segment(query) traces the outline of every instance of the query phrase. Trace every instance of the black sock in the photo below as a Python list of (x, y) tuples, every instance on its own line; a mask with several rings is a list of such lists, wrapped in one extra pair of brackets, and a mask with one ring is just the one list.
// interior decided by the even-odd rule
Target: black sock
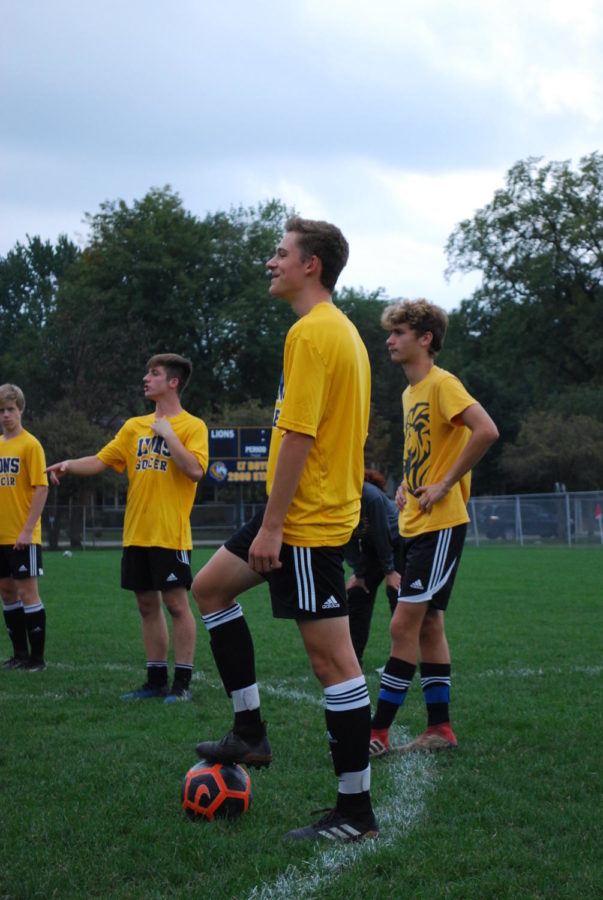
[(372, 727), (377, 730), (389, 729), (399, 708), (403, 705), (406, 695), (416, 669), (416, 665), (390, 656), (383, 672), (376, 711), (372, 721)]
[(449, 721), (449, 704), (451, 664), (421, 663), (420, 671), (422, 688), (428, 716), (428, 726), (435, 726)]
[(167, 687), (168, 681), (168, 666), (167, 662), (159, 661), (147, 661), (146, 667), (147, 671), (147, 680), (150, 687), (159, 688)]
[(174, 685), (184, 690), (188, 689), (191, 681), (193, 667), (192, 665), (176, 663), (174, 671)]
[(238, 603), (226, 610), (202, 618), (209, 632), (211, 650), (219, 673), (229, 698), (233, 691), (242, 689), (256, 683), (254, 647), (252, 638), (241, 608)]
[(366, 682), (362, 675), (345, 682), (325, 688), (326, 711), (325, 716), (334, 769), (339, 781), (337, 800), (337, 809), (351, 814), (364, 815), (371, 813), (371, 806), (369, 788), (370, 782), (369, 749), (370, 727), (370, 704)]
[(24, 606), (25, 624), (30, 645), (32, 659), (38, 660), (42, 660), (44, 656), (46, 625), (46, 613), (43, 604), (39, 603), (34, 606)]
[(28, 653), (27, 634), (26, 630), (25, 615), (22, 603), (20, 601), (9, 605), (3, 605), (3, 613), (6, 626), (13, 648), (13, 656), (20, 658), (28, 658)]

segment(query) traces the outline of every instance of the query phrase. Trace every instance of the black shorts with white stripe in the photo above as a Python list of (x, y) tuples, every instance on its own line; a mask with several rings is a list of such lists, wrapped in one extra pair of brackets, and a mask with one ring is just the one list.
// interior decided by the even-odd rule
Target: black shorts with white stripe
[[(273, 617), (300, 620), (330, 618), (348, 615), (347, 599), (343, 563), (343, 547), (298, 547), (283, 543), (280, 554), (281, 568), (263, 575), (269, 584)], [(247, 523), (225, 542), (225, 548), (247, 563), (249, 549), (262, 524), (264, 512), (263, 508)]]
[(13, 544), (8, 545), (0, 545), (0, 578), (12, 578), (16, 580), (33, 577), (43, 576), (42, 553), (41, 544), (30, 544), (23, 548), (15, 549)]
[(466, 523), (453, 527), (426, 533), (410, 538), (402, 538), (401, 554), (402, 564), (400, 589), (398, 595), (398, 602), (416, 603), (429, 602), (431, 608), (445, 610), (448, 604), (461, 557), (467, 528)]
[(127, 546), (123, 548), (121, 567), (121, 588), (135, 592), (160, 591), (164, 593), (175, 588), (190, 588), (192, 583), (191, 554), (189, 550), (182, 550), (154, 547)]

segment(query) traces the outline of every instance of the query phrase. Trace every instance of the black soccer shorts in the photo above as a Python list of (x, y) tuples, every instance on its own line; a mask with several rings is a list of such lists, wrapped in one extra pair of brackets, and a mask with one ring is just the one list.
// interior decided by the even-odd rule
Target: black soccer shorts
[(415, 537), (401, 539), (401, 552), (402, 564), (400, 589), (398, 595), (398, 602), (417, 603), (428, 601), (431, 608), (446, 610), (462, 554), (467, 528), (466, 523), (450, 528), (424, 533)]
[[(332, 618), (348, 615), (347, 597), (343, 564), (343, 547), (300, 547), (283, 543), (279, 558), (283, 566), (269, 573), (259, 573), (268, 582), (274, 618), (301, 620)], [(226, 549), (247, 563), (249, 549), (263, 522), (264, 510), (262, 509), (247, 523), (225, 542)]]
[(0, 578), (12, 578), (16, 580), (34, 577), (43, 576), (42, 551), (40, 544), (31, 544), (21, 549), (15, 549), (13, 545), (0, 545)]
[(135, 592), (154, 591), (166, 592), (173, 588), (182, 587), (189, 589), (192, 583), (192, 577), (190, 557), (190, 550), (178, 550), (156, 547), (127, 546), (123, 548), (121, 567), (121, 587)]

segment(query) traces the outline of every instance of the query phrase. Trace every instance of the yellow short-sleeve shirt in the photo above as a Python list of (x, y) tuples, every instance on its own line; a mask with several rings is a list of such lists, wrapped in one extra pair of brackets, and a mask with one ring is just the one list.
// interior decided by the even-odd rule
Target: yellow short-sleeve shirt
[[(104, 464), (121, 473), (126, 468), (129, 481), (123, 537), (123, 546), (154, 546), (172, 549), (192, 549), (190, 515), (196, 494), (197, 485), (173, 462), (166, 441), (152, 430), (151, 424), (156, 418), (155, 413), (127, 420), (114, 439), (96, 455)], [(205, 473), (208, 463), (208, 434), (205, 422), (183, 410), (176, 416), (168, 418), (176, 434), (186, 449), (194, 454)]]
[[(0, 436), (0, 544), (12, 546), (22, 530), (30, 511), (34, 487), (48, 485), (48, 480), (44, 470), (46, 466), (44, 451), (39, 441), (24, 428), (20, 434), (7, 440)], [(32, 544), (41, 544), (41, 522), (39, 518), (33, 530)]]
[(347, 543), (358, 521), (364, 472), (364, 444), (367, 436), (370, 404), (370, 368), (367, 351), (353, 323), (331, 303), (325, 302), (317, 305), (293, 325), (286, 338), (284, 353), (284, 369), (276, 403), (267, 474), (267, 489), (270, 494), (278, 454), (284, 433), (291, 430), (314, 438), (301, 479), (285, 520), (283, 538), (285, 542), (297, 546), (338, 546)]
[(402, 396), (404, 424), (404, 450), (403, 465), (404, 479), (407, 489), (407, 503), (399, 518), (400, 535), (407, 537), (468, 522), (467, 504), (470, 493), (471, 474), (468, 473), (455, 484), (448, 494), (434, 505), (428, 514), (418, 509), (418, 498), (413, 495), (417, 487), (436, 483), (446, 474), (469, 440), (470, 432), (456, 417), (476, 402), (456, 376), (434, 365), (426, 377), (416, 384), (405, 389)]

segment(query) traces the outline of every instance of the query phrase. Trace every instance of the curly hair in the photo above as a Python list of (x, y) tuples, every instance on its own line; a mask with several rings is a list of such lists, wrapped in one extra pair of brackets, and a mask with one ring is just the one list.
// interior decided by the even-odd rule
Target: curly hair
[(434, 356), (442, 349), (448, 325), (448, 316), (444, 309), (422, 298), (413, 301), (407, 300), (396, 301), (386, 307), (381, 316), (381, 324), (384, 329), (391, 331), (395, 327), (402, 324), (407, 324), (420, 336), (428, 332), (432, 333), (432, 339), (429, 349), (429, 353)]

